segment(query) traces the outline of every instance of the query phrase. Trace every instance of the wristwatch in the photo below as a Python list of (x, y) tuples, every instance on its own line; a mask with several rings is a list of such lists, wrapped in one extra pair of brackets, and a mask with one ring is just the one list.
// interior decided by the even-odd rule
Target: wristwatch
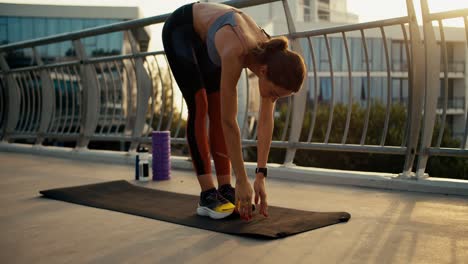
[(259, 168), (257, 167), (255, 171), (257, 175), (257, 173), (263, 173), (264, 177), (267, 177), (267, 168)]

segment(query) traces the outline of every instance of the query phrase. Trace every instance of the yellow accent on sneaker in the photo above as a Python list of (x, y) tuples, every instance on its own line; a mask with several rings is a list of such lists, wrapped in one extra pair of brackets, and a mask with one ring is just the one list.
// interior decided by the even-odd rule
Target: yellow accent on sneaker
[(216, 213), (217, 212), (223, 213), (233, 211), (235, 208), (235, 206), (230, 202), (223, 204), (213, 209)]

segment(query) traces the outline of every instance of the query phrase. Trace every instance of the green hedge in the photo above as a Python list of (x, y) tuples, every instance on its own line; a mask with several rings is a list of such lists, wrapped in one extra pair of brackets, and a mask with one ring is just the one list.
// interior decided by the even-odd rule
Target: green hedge
[[(312, 150), (298, 150), (293, 163), (301, 166), (364, 171), (398, 173), (402, 172), (404, 164), (404, 155), (392, 155)], [(438, 177), (462, 179), (468, 179), (468, 162), (467, 158), (447, 157), (431, 157), (428, 162), (426, 171), (432, 177)], [(385, 140), (385, 146), (402, 146), (406, 123), (406, 106), (397, 103), (391, 107), (388, 126), (388, 130)], [(386, 117), (386, 106), (378, 102), (372, 102), (370, 116), (365, 143), (367, 145), (380, 145)], [(352, 107), (350, 123), (346, 144), (360, 144), (367, 109), (355, 103)], [(347, 115), (347, 106), (342, 104), (336, 104), (333, 110), (333, 121), (328, 143), (341, 143), (343, 138)], [(312, 142), (323, 143), (327, 131), (329, 112), (329, 105), (320, 103), (317, 107), (317, 113)], [(276, 119), (273, 140), (279, 140), (285, 124), (287, 105), (279, 106), (280, 117)], [(311, 125), (313, 105), (308, 105), (300, 138), (302, 142), (307, 141)], [(451, 138), (451, 130), (446, 126), (441, 145), (443, 147), (458, 148), (461, 141)], [(271, 149), (268, 162), (273, 163), (283, 163), (286, 151), (282, 149)], [(247, 160), (256, 162), (256, 148), (248, 148), (247, 153)], [(433, 146), (435, 145), (440, 127), (439, 120), (436, 120), (436, 126), (433, 137)], [(415, 168), (417, 164), (417, 157), (414, 164)]]

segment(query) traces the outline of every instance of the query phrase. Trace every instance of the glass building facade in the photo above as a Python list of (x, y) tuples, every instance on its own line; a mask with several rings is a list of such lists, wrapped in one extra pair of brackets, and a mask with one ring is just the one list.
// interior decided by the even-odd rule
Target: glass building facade
[[(0, 16), (0, 45), (39, 38), (63, 33), (72, 32), (94, 27), (101, 26), (123, 21), (123, 19), (107, 19), (85, 18), (53, 18)], [(116, 32), (108, 34), (85, 38), (82, 41), (88, 56), (92, 57), (113, 54), (121, 54), (123, 42), (123, 32)], [(65, 42), (41, 46), (37, 49), (45, 63), (59, 60), (63, 60), (68, 57), (76, 56), (70, 40)], [(14, 68), (33, 64), (32, 59), (32, 49), (23, 49), (7, 54), (7, 59), (11, 68)]]
[[(316, 70), (318, 75), (317, 86), (317, 92), (318, 100), (322, 102), (327, 102), (331, 101), (333, 92), (335, 102), (347, 103), (351, 95), (354, 102), (365, 103), (369, 97), (373, 101), (386, 102), (389, 95), (388, 86), (390, 86), (390, 94), (393, 103), (401, 103), (406, 102), (408, 95), (408, 77), (393, 77), (389, 81), (387, 77), (387, 63), (385, 56), (384, 40), (381, 38), (366, 38), (368, 65), (367, 65), (363, 43), (361, 38), (353, 37), (348, 37), (347, 44), (349, 49), (350, 63), (352, 73), (351, 84), (348, 75), (348, 65), (347, 56), (343, 39), (339, 37), (332, 37), (328, 38), (331, 57), (331, 64), (325, 39), (321, 37), (317, 37), (312, 39), (311, 43), (314, 51)], [(403, 42), (398, 40), (386, 39), (388, 48), (389, 64), (390, 72), (407, 72), (407, 60), (405, 47)], [(302, 44), (305, 55), (305, 61), (309, 69), (313, 69), (312, 62), (312, 55), (307, 40), (304, 40)], [(314, 100), (315, 86), (314, 76), (309, 74), (309, 98)], [(367, 66), (369, 69), (371, 78), (367, 81)], [(330, 75), (330, 68), (334, 73), (333, 81)], [(352, 87), (352, 93), (350, 96), (350, 87)], [(370, 84), (370, 89), (367, 88), (368, 84)]]

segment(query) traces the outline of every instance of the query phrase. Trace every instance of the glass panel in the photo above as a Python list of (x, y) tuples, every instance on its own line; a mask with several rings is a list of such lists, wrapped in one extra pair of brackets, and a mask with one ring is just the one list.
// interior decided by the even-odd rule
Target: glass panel
[(0, 24), (0, 45), (6, 44), (8, 43), (7, 26), (6, 24)]
[(16, 17), (9, 17), (8, 20), (8, 39), (9, 43), (17, 42), (21, 40), (21, 33), (20, 22), (18, 18)]
[(327, 77), (323, 77), (321, 78), (320, 79), (320, 84), (319, 97), (319, 101), (323, 101), (327, 102), (330, 101), (331, 97), (331, 78)]
[[(47, 28), (46, 33), (48, 35), (54, 35), (59, 33), (59, 29), (58, 27), (60, 23), (60, 19), (54, 18), (48, 18), (50, 19), (46, 19)], [(52, 45), (47, 45), (47, 55), (49, 59), (59, 56), (60, 52), (60, 45), (58, 44), (50, 44)]]

